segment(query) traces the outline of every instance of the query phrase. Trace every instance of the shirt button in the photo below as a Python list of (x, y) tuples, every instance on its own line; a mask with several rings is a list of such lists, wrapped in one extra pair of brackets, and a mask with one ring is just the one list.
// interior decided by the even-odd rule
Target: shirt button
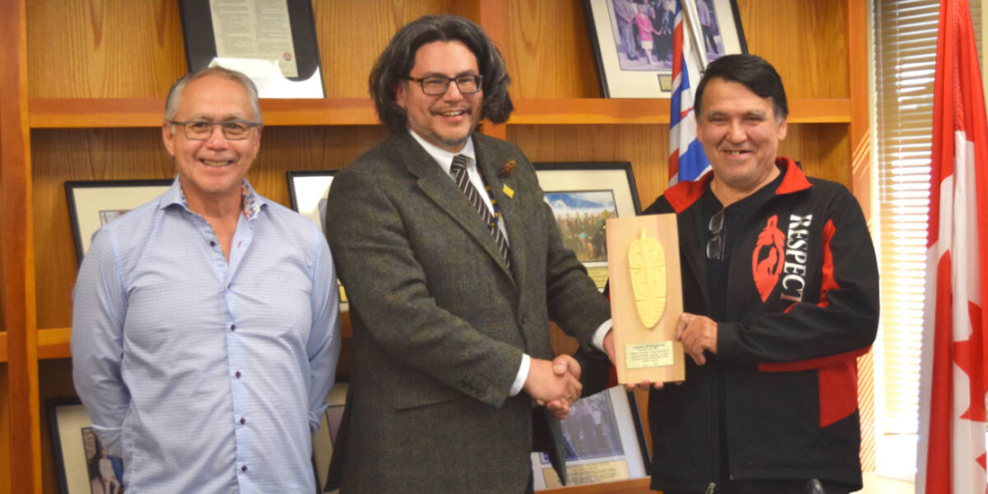
[(233, 323), (230, 328), (231, 331), (235, 331), (236, 329), (236, 327)]
[(240, 420), (240, 424), (242, 425), (245, 424), (246, 421), (244, 417), (243, 416)]
[(215, 247), (216, 243), (215, 241), (210, 241), (210, 245), (211, 247)]
[(239, 379), (241, 377), (241, 373), (240, 371), (236, 371), (235, 376), (235, 377)]
[(241, 471), (244, 472), (246, 472), (248, 469), (249, 468), (245, 465), (241, 467)]

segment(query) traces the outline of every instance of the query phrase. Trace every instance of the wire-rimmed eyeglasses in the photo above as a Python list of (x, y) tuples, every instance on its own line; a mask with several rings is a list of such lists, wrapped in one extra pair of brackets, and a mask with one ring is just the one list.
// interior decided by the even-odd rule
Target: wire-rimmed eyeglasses
[(184, 130), (186, 137), (191, 140), (206, 140), (212, 135), (214, 126), (220, 126), (224, 137), (228, 140), (243, 140), (248, 137), (252, 128), (259, 127), (260, 124), (253, 122), (237, 120), (218, 122), (214, 122), (199, 120), (192, 120), (190, 121), (169, 121), (168, 123), (181, 126)]
[(724, 220), (725, 210), (723, 209), (712, 216), (708, 225), (708, 230), (714, 235), (706, 245), (706, 255), (708, 259), (723, 260), (726, 240), (726, 232), (724, 228)]
[(407, 80), (418, 82), (422, 88), (423, 94), (435, 96), (445, 94), (448, 89), (451, 82), (455, 82), (458, 90), (461, 94), (474, 94), (482, 91), (482, 84), (483, 76), (478, 74), (471, 75), (463, 75), (455, 77), (434, 76), (430, 76), (422, 78), (406, 77)]

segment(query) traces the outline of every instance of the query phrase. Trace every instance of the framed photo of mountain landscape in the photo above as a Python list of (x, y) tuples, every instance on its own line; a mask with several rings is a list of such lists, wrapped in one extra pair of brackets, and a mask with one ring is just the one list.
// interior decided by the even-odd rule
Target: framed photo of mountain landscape
[[(607, 98), (670, 98), (673, 90), (672, 72), (675, 23), (678, 0), (584, 0), (589, 36), (593, 48), (602, 95)], [(691, 41), (689, 25), (696, 25), (694, 32), (703, 46), (708, 63), (726, 54), (748, 53), (736, 0), (685, 0), (690, 8), (685, 16), (684, 35)], [(688, 63), (691, 86), (695, 86), (699, 79), (699, 63)]]
[(564, 245), (574, 251), (600, 290), (606, 285), (608, 274), (606, 238), (606, 220), (615, 217), (633, 217), (642, 212), (631, 164), (627, 162), (565, 162), (561, 163), (535, 163), (539, 183), (545, 194), (545, 200), (551, 206), (562, 236)]

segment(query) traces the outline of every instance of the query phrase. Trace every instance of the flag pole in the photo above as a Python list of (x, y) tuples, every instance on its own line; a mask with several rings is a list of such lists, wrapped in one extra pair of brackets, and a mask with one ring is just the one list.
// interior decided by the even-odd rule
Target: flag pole
[(692, 0), (680, 0), (684, 16), (684, 21), (689, 28), (690, 38), (695, 49), (694, 52), (698, 60), (700, 72), (706, 69), (708, 63), (702, 35), (700, 33), (700, 27), (695, 4)]

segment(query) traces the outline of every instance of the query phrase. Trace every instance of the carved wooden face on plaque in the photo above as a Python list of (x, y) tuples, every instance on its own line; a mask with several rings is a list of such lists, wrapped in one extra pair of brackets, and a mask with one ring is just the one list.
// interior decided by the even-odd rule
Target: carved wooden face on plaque
[(675, 214), (663, 215), (650, 215), (631, 218), (611, 219), (607, 221), (607, 237), (609, 260), (610, 294), (618, 375), (618, 381), (623, 384), (643, 381), (662, 382), (680, 381), (685, 380), (684, 355), (681, 343), (673, 340), (676, 322), (682, 311), (682, 302), (678, 234)]

